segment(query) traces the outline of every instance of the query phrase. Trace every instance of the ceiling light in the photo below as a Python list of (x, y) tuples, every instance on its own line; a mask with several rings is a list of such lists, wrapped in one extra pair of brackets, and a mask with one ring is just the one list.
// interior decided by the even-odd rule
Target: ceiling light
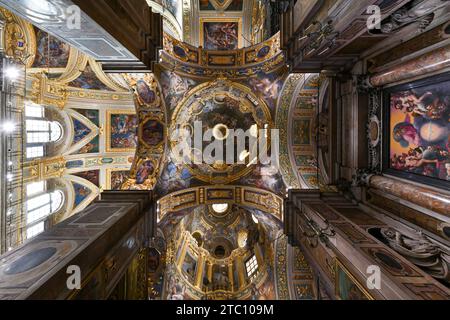
[(7, 133), (9, 133), (13, 132), (16, 128), (15, 124), (11, 122), (5, 122), (2, 126), (2, 130)]
[(228, 209), (229, 205), (226, 203), (222, 203), (224, 204), (214, 204), (213, 203), (212, 208), (215, 212), (220, 214), (221, 213), (225, 213)]
[(10, 66), (6, 68), (4, 72), (6, 77), (10, 79), (11, 80), (16, 80), (19, 76), (20, 73), (18, 68), (14, 66)]

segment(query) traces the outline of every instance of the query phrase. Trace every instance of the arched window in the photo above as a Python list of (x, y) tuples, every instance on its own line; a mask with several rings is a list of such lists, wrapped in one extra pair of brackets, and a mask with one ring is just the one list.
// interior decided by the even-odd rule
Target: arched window
[(229, 206), (229, 204), (225, 203), (221, 203), (223, 204), (213, 204), (212, 207), (213, 211), (220, 214), (224, 213), (228, 210)]
[(31, 238), (44, 231), (45, 227), (44, 222), (47, 217), (56, 212), (61, 208), (64, 202), (64, 195), (62, 191), (58, 190), (51, 192), (46, 192), (46, 183), (43, 181), (27, 185), (27, 191), (26, 212), (27, 238)]
[(43, 143), (54, 142), (58, 141), (62, 135), (62, 129), (58, 122), (51, 122), (43, 120), (26, 120), (27, 140), (27, 144)]
[(245, 263), (246, 270), (248, 278), (252, 279), (255, 277), (256, 277), (258, 269), (258, 264), (257, 259), (255, 255), (252, 255)]
[(26, 155), (27, 159), (39, 158), (45, 156), (45, 144), (51, 142), (55, 142), (62, 138), (63, 132), (61, 125), (57, 122), (48, 121), (44, 119), (45, 112), (43, 106), (28, 103), (25, 107), (26, 125), (26, 140), (27, 146)]

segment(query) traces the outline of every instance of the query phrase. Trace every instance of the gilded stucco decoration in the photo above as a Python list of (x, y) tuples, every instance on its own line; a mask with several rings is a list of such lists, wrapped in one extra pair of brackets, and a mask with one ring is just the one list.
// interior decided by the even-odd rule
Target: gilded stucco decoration
[(297, 174), (293, 170), (289, 153), (288, 129), (289, 115), (290, 108), (292, 103), (292, 99), (294, 99), (294, 94), (299, 82), (305, 77), (301, 74), (291, 74), (286, 81), (279, 99), (276, 120), (276, 126), (280, 131), (280, 171), (284, 181), (287, 186), (293, 188), (300, 188), (300, 182)]
[[(270, 111), (263, 101), (257, 98), (246, 86), (223, 79), (204, 83), (196, 87), (181, 101), (173, 114), (169, 131), (173, 132), (178, 128), (184, 128), (189, 131), (193, 139), (195, 139), (195, 122), (202, 122), (202, 131), (215, 128), (220, 125), (229, 130), (234, 129), (250, 130), (256, 125), (257, 130), (273, 128)], [(226, 164), (224, 159), (209, 165), (205, 163), (200, 164), (184, 165), (196, 178), (202, 181), (214, 184), (224, 184), (233, 182), (251, 172), (253, 168), (253, 159), (249, 159), (243, 164)], [(181, 155), (174, 151), (178, 141), (171, 141), (172, 150), (171, 155), (175, 162), (182, 163)], [(196, 162), (197, 152), (192, 148), (192, 162)]]
[(175, 39), (166, 33), (164, 36), (164, 48), (161, 64), (164, 68), (175, 71), (186, 76), (203, 77), (211, 77), (219, 75), (226, 77), (243, 79), (257, 74), (260, 72), (272, 72), (285, 66), (284, 54), (280, 51), (280, 34), (276, 34), (271, 38), (257, 45), (242, 49), (221, 51), (213, 51), (195, 47)]
[[(321, 185), (317, 160), (317, 125), (319, 105), (319, 92), (321, 80), (320, 76), (316, 74), (292, 74), (286, 83), (279, 101), (279, 108), (277, 112), (277, 126), (281, 130), (280, 135), (283, 142), (281, 146), (283, 149), (280, 162), (286, 183), (292, 183), (295, 188), (315, 189)], [(293, 168), (295, 168), (295, 172), (292, 172)]]
[(13, 14), (4, 8), (0, 8), (0, 13), (6, 21), (3, 31), (3, 37), (5, 52), (6, 55), (15, 59), (21, 62), (28, 68), (32, 65), (35, 51), (36, 49), (36, 42), (35, 40), (33, 26), (29, 23)]
[[(208, 206), (202, 205), (171, 213), (165, 216), (159, 225), (169, 243), (173, 244), (168, 252), (166, 270), (164, 277), (165, 283), (163, 297), (167, 299), (244, 299), (267, 300), (275, 299), (274, 260), (274, 240), (279, 236), (282, 226), (279, 220), (258, 210), (234, 204), (230, 210), (231, 220), (224, 217), (214, 221), (210, 220)], [(258, 261), (258, 271), (254, 274), (247, 274), (245, 263), (253, 256)], [(246, 231), (246, 240), (243, 245), (239, 244), (240, 231)], [(223, 255), (217, 256), (216, 249), (218, 245), (226, 247)]]
[(162, 220), (167, 213), (175, 212), (203, 204), (226, 203), (243, 205), (241, 206), (257, 209), (263, 212), (270, 214), (282, 222), (283, 218), (283, 198), (271, 192), (247, 186), (221, 185), (212, 186), (196, 187), (174, 192), (164, 197), (159, 200), (159, 208), (158, 219)]
[(152, 74), (125, 74), (124, 77), (133, 91), (133, 98), (135, 102), (138, 122), (137, 137), (138, 140), (135, 159), (128, 179), (122, 184), (121, 189), (125, 190), (129, 189), (136, 190), (149, 190), (153, 189), (157, 181), (164, 158), (164, 153), (166, 149), (167, 133), (166, 122), (167, 124), (165, 105), (161, 93), (158, 82)]

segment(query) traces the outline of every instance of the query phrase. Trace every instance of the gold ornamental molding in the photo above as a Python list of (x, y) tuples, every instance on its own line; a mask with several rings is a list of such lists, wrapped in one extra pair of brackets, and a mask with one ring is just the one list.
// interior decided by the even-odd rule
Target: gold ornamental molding
[(269, 191), (251, 187), (232, 185), (217, 185), (215, 186), (208, 186), (191, 188), (172, 193), (162, 198), (158, 201), (159, 205), (159, 210), (158, 219), (161, 220), (169, 213), (178, 211), (206, 204), (207, 205), (222, 203), (234, 204), (259, 210), (266, 213), (270, 214), (282, 222), (283, 218), (283, 198)]
[(26, 21), (20, 18), (4, 8), (0, 7), (0, 13), (6, 22), (5, 26), (3, 30), (4, 48), (6, 56), (22, 62), (27, 68), (31, 67), (34, 61), (34, 57), (36, 50), (36, 41), (33, 26)]
[[(121, 186), (121, 190), (152, 190), (156, 184), (161, 169), (164, 162), (167, 139), (167, 120), (166, 109), (159, 84), (153, 74), (148, 73), (146, 74), (124, 74), (123, 78), (132, 91), (138, 122), (139, 123), (137, 132), (138, 140), (137, 148), (135, 150), (135, 157), (130, 172), (129, 178)], [(108, 121), (107, 130), (110, 130), (110, 115), (108, 115), (107, 120)], [(107, 148), (110, 148), (111, 142), (107, 136)]]
[(28, 79), (31, 80), (32, 85), (31, 86), (30, 98), (34, 103), (42, 105), (48, 105), (56, 107), (61, 110), (66, 107), (68, 100), (84, 101), (93, 100), (99, 100), (105, 103), (109, 102), (114, 103), (120, 103), (118, 102), (129, 103), (132, 99), (132, 98), (129, 92), (114, 92), (95, 90), (84, 89), (71, 87), (64, 84), (59, 81), (49, 80), (44, 72), (41, 72), (30, 75)]
[(210, 77), (221, 73), (225, 76), (230, 77), (243, 78), (261, 71), (268, 73), (276, 70), (284, 66), (285, 59), (284, 55), (280, 49), (280, 34), (278, 33), (271, 38), (254, 46), (241, 49), (224, 51), (206, 50), (202, 48), (198, 48), (176, 39), (168, 34), (164, 34), (164, 41), (161, 65), (165, 68), (184, 74), (200, 77)]
[[(246, 117), (252, 118), (255, 125), (259, 128), (266, 128), (270, 131), (274, 127), (270, 112), (270, 110), (264, 100), (260, 99), (245, 85), (222, 78), (217, 79), (218, 80), (203, 83), (197, 86), (187, 93), (185, 98), (180, 102), (173, 113), (169, 130), (169, 132), (174, 132), (179, 128), (191, 128), (190, 131), (193, 132), (192, 125), (198, 115), (202, 113), (207, 101), (213, 100), (218, 96), (222, 95), (238, 102), (239, 106), (239, 112)], [(229, 164), (217, 163), (213, 165), (202, 164), (195, 166), (184, 164), (191, 174), (201, 181), (213, 184), (226, 184), (231, 183), (250, 173), (254, 168), (255, 164), (250, 161), (247, 165), (243, 164)], [(175, 152), (171, 152), (173, 159), (178, 163), (184, 163), (181, 155)], [(178, 141), (174, 140), (170, 142), (171, 151), (176, 150)], [(190, 153), (194, 155), (196, 150), (191, 148)], [(265, 142), (270, 146), (270, 141)]]

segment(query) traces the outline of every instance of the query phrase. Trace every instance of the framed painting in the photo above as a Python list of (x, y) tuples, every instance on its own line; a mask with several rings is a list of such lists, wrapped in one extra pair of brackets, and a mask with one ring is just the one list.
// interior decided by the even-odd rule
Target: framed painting
[(136, 114), (129, 110), (115, 110), (113, 111), (108, 111), (107, 114), (106, 137), (106, 152), (132, 152), (137, 148), (138, 120)]
[(236, 50), (242, 47), (242, 18), (200, 18), (200, 42), (205, 50), (211, 50), (224, 51), (231, 50)]
[(383, 109), (384, 113), (383, 172), (406, 179), (450, 190), (450, 102), (450, 72), (415, 82), (392, 87), (384, 91), (384, 102)]
[(121, 190), (122, 185), (127, 181), (130, 176), (130, 170), (128, 169), (128, 170), (124, 168), (120, 169), (107, 169), (106, 172), (106, 190)]
[(375, 300), (367, 291), (355, 278), (341, 262), (336, 258), (336, 268), (335, 291), (336, 297), (340, 300)]

